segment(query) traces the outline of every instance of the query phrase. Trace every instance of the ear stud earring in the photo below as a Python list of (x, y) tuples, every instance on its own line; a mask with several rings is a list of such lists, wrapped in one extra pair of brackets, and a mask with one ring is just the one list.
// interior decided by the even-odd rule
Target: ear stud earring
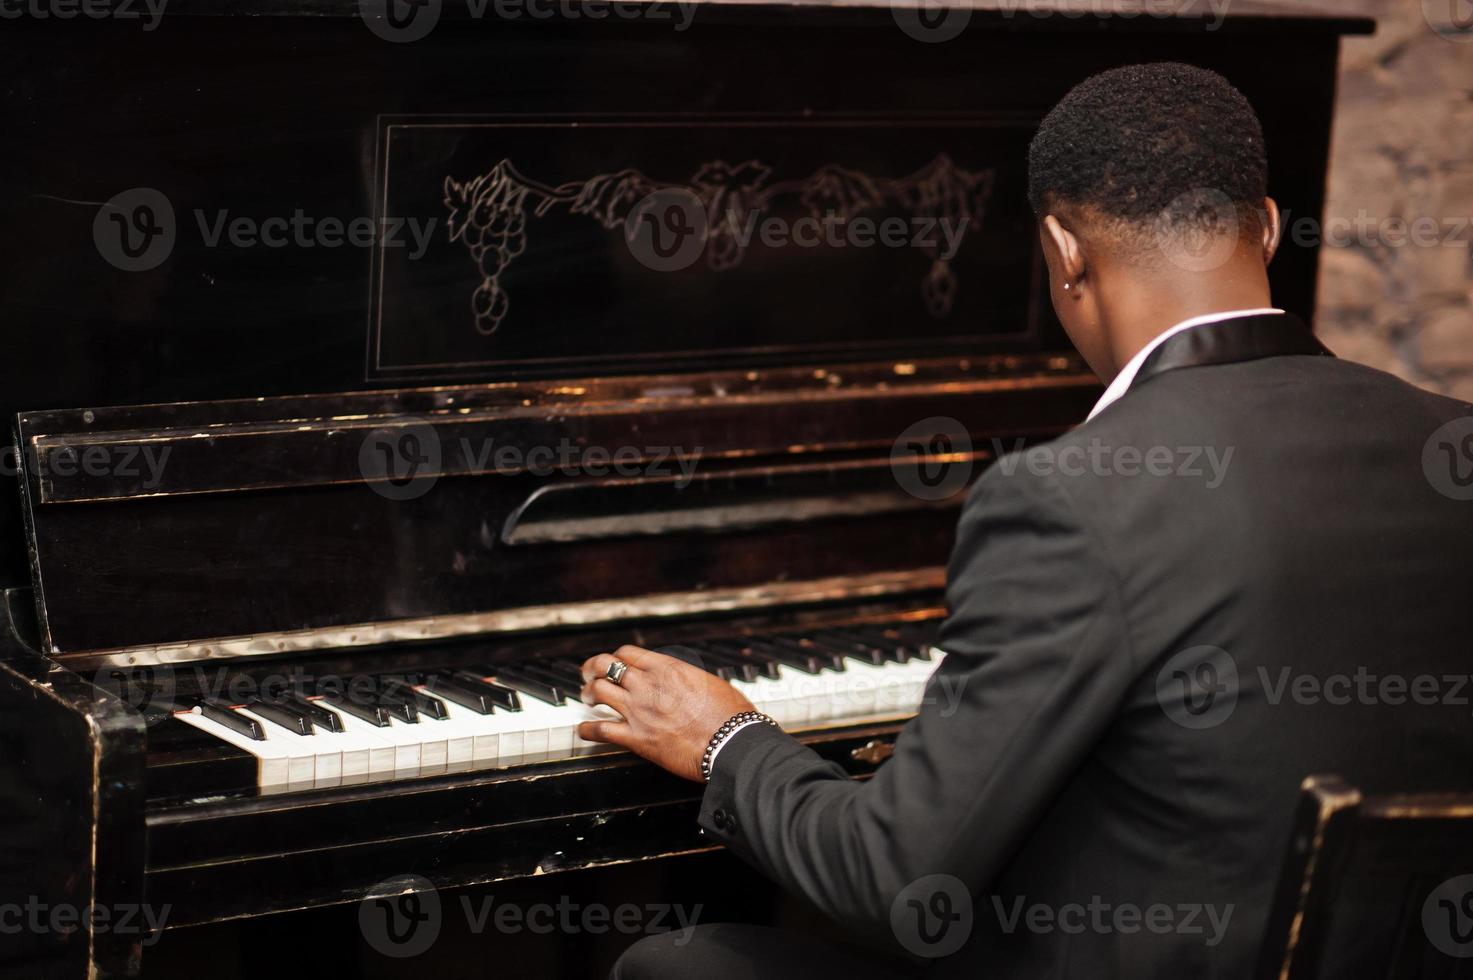
[(1072, 284), (1068, 282), (1063, 284), (1063, 288), (1066, 292), (1072, 288)]

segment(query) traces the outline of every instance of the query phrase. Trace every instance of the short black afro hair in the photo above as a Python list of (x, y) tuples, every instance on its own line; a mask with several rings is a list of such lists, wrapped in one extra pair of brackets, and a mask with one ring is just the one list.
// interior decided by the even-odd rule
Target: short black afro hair
[(1094, 75), (1072, 89), (1045, 117), (1029, 148), (1029, 198), (1039, 217), (1057, 208), (1080, 207), (1132, 227), (1167, 220), (1174, 224), (1216, 222), (1207, 200), (1232, 202), (1242, 216), (1256, 215), (1267, 190), (1267, 161), (1261, 123), (1245, 97), (1218, 73), (1189, 65), (1169, 62), (1127, 66)]

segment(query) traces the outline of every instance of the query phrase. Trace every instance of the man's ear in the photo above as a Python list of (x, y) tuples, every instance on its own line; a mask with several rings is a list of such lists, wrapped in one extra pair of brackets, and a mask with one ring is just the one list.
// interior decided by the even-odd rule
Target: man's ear
[(1275, 201), (1270, 197), (1264, 197), (1262, 212), (1264, 219), (1262, 233), (1262, 244), (1265, 266), (1270, 263), (1275, 255), (1281, 239), (1282, 229), (1280, 212)]
[(1049, 267), (1060, 279), (1059, 285), (1075, 289), (1085, 273), (1085, 261), (1082, 248), (1076, 235), (1065, 227), (1055, 214), (1050, 213), (1044, 217), (1041, 223), (1041, 238)]

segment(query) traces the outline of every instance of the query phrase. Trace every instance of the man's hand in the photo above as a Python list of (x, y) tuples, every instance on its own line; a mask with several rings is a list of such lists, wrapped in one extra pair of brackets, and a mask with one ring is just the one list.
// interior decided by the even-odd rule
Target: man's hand
[[(580, 738), (619, 745), (686, 779), (701, 781), (700, 763), (707, 744), (723, 723), (737, 713), (754, 709), (750, 701), (730, 684), (716, 676), (676, 658), (626, 644), (612, 654), (597, 654), (582, 665), (582, 700), (588, 704), (606, 704), (618, 712), (625, 720), (586, 722), (579, 726)], [(629, 665), (619, 686), (607, 679), (608, 667), (616, 659)]]

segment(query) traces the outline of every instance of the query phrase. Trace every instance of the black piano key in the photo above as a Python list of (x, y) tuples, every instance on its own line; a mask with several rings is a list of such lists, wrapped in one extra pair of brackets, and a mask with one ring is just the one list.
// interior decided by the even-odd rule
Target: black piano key
[(444, 703), (409, 685), (422, 682), (422, 677), (411, 683), (408, 679), (391, 678), (382, 682), (385, 692), (412, 705), (420, 716), (442, 721), (448, 717)]
[[(755, 638), (748, 638), (740, 641), (716, 641), (719, 649), (735, 652), (739, 654), (793, 668), (809, 674), (818, 674), (823, 670), (818, 658), (809, 654), (766, 642)], [(777, 671), (773, 671), (769, 676), (778, 676)]]
[(315, 701), (294, 693), (286, 693), (277, 698), (278, 703), (289, 706), (305, 714), (311, 721), (315, 727), (322, 728), (332, 732), (341, 732), (343, 728), (341, 718), (334, 712)]
[(246, 706), (250, 711), (298, 735), (308, 736), (314, 732), (310, 717), (292, 707), (276, 702), (267, 701), (258, 697), (253, 697)]
[(733, 678), (749, 682), (755, 681), (762, 674), (761, 665), (749, 659), (745, 659), (733, 654), (716, 650), (707, 644), (695, 644), (693, 648), (698, 650), (707, 661), (727, 668), (733, 673)]
[(843, 651), (827, 647), (806, 637), (775, 636), (763, 638), (774, 644), (815, 658), (821, 668), (836, 671), (843, 671), (845, 667), (845, 656)]
[(202, 698), (198, 703), (204, 717), (221, 724), (238, 733), (254, 740), (265, 740), (266, 736), (259, 722), (239, 713), (227, 702), (212, 698)]
[(483, 690), (478, 690), (469, 683), (458, 679), (448, 673), (429, 675), (423, 683), (437, 697), (466, 708), (478, 714), (484, 715), (494, 713), (495, 701)]
[(564, 688), (565, 692), (571, 689), (572, 696), (576, 697), (583, 686), (583, 680), (580, 665), (559, 659), (557, 660), (538, 660), (533, 663), (545, 672), (560, 679), (562, 684), (570, 686)]
[(887, 633), (885, 629), (878, 627), (861, 627), (850, 628), (840, 631), (861, 641), (871, 643), (882, 650), (887, 660), (898, 663), (906, 663), (913, 659), (912, 650), (899, 636)]
[(739, 671), (733, 666), (711, 655), (707, 652), (689, 645), (677, 644), (654, 648), (655, 652), (674, 657), (701, 668), (726, 681), (731, 681), (739, 675)]
[(561, 694), (566, 699), (578, 700), (581, 689), (581, 678), (573, 679), (557, 671), (550, 669), (538, 660), (518, 664), (514, 669), (524, 676), (549, 685)]
[(776, 659), (756, 651), (742, 641), (732, 640), (713, 640), (703, 645), (714, 652), (725, 654), (739, 662), (752, 664), (761, 676), (777, 680), (781, 675), (780, 669), (781, 665)]
[(510, 711), (521, 711), (521, 706), (519, 696), (516, 690), (491, 682), (484, 671), (456, 670), (447, 675), (452, 679), (465, 687), (482, 695), (498, 709)]
[(913, 655), (919, 659), (926, 660), (931, 660), (930, 650), (939, 637), (940, 621), (931, 621), (926, 623), (912, 623), (902, 624), (898, 627), (898, 631), (908, 644)]
[(397, 718), (403, 722), (414, 724), (419, 722), (417, 707), (407, 699), (381, 691), (376, 693), (375, 700), (391, 717)]
[(880, 666), (888, 661), (884, 651), (877, 646), (833, 632), (825, 631), (813, 634), (812, 640), (839, 652), (846, 657), (868, 665)]
[(881, 633), (910, 659), (930, 660), (929, 649), (932, 641), (927, 638), (927, 634), (906, 624), (896, 624), (880, 627)]
[(773, 643), (769, 637), (749, 638), (746, 642), (747, 646), (755, 652), (772, 657), (784, 665), (795, 668), (808, 674), (819, 674), (823, 669), (824, 665), (819, 657), (812, 653), (783, 644)]
[(518, 668), (499, 667), (485, 672), (494, 682), (526, 695), (556, 706), (564, 705), (566, 698), (556, 685), (529, 675)]
[(381, 704), (369, 702), (340, 691), (323, 692), (322, 700), (335, 709), (352, 715), (377, 727), (389, 727), (391, 715)]

